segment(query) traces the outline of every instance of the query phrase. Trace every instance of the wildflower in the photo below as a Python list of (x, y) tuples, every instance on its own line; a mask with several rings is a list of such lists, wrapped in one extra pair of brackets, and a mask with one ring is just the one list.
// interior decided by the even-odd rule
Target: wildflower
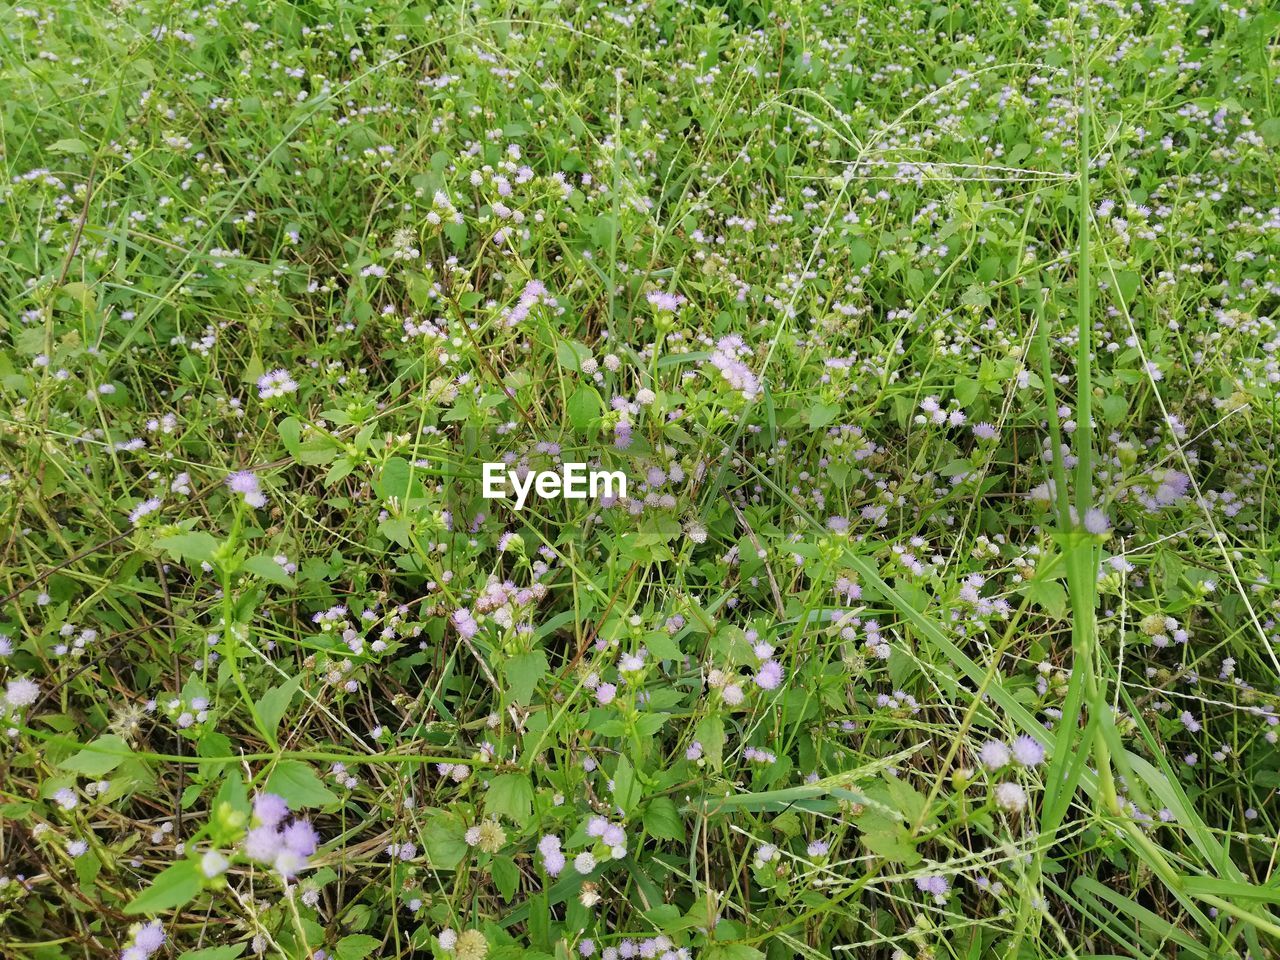
[(231, 491), (242, 496), (246, 504), (255, 508), (260, 508), (266, 505), (266, 499), (261, 491), (259, 478), (253, 473), (249, 471), (236, 471), (227, 476), (226, 482)]
[(494, 819), (489, 819), (482, 822), (477, 828), (476, 846), (484, 853), (495, 854), (501, 851), (506, 844), (507, 838), (505, 831), (498, 821)]
[(589, 874), (596, 868), (597, 864), (594, 856), (589, 852), (583, 852), (576, 856), (573, 863), (575, 870), (580, 874), (585, 875)]
[(769, 691), (777, 689), (783, 680), (784, 671), (781, 665), (775, 660), (770, 659), (765, 661), (759, 668), (754, 677), (754, 682), (763, 690)]
[(539, 841), (538, 850), (543, 859), (543, 866), (549, 876), (556, 877), (563, 869), (567, 861), (561, 850), (561, 839), (555, 835), (546, 835)]
[(162, 502), (160, 498), (153, 497), (143, 501), (131, 510), (129, 514), (129, 519), (130, 523), (136, 526), (142, 518), (160, 509)]
[(460, 608), (453, 613), (452, 618), (453, 623), (463, 637), (468, 639), (475, 636), (479, 630), (479, 626), (468, 608)]
[(971, 429), (974, 436), (979, 440), (992, 440), (998, 438), (998, 432), (994, 426), (984, 421), (973, 425)]
[(282, 828), (280, 824), (288, 815), (288, 805), (281, 797), (271, 794), (260, 794), (254, 798), (254, 825), (243, 841), (244, 854), (254, 861), (272, 866), (283, 878), (290, 879), (308, 867), (308, 859), (317, 851), (319, 838), (309, 821), (297, 819)]
[(208, 879), (212, 879), (222, 874), (229, 868), (230, 864), (227, 858), (217, 851), (210, 850), (204, 854), (200, 862), (200, 868), (203, 875)]
[(1045, 751), (1043, 746), (1031, 736), (1025, 734), (1018, 737), (1012, 745), (1012, 754), (1014, 759), (1023, 766), (1032, 767), (1042, 763), (1045, 758)]
[(298, 389), (298, 384), (285, 369), (277, 369), (262, 375), (257, 382), (260, 399), (270, 399), (294, 392)]
[(646, 298), (649, 304), (653, 306), (658, 312), (675, 312), (687, 301), (683, 295), (662, 291), (651, 291)]
[(1110, 523), (1105, 513), (1100, 508), (1091, 508), (1086, 512), (1083, 524), (1085, 531), (1091, 534), (1098, 535), (1102, 535), (1108, 532), (1110, 528)]
[(483, 960), (489, 952), (489, 942), (479, 930), (465, 930), (458, 938), (458, 942), (454, 950), (459, 960)]
[(928, 893), (938, 898), (945, 897), (949, 889), (949, 882), (944, 876), (934, 874), (916, 878), (915, 882), (918, 889), (922, 892)]
[(1020, 812), (1027, 806), (1027, 796), (1021, 785), (1011, 782), (1002, 782), (995, 787), (995, 801), (1000, 808), (1012, 813)]
[(979, 752), (979, 760), (986, 769), (994, 772), (1006, 766), (1011, 760), (1011, 753), (1007, 746), (1001, 742), (992, 740), (984, 743)]
[(4, 698), (6, 705), (10, 708), (16, 710), (32, 705), (38, 698), (40, 693), (39, 688), (35, 682), (26, 678), (18, 678), (7, 682)]

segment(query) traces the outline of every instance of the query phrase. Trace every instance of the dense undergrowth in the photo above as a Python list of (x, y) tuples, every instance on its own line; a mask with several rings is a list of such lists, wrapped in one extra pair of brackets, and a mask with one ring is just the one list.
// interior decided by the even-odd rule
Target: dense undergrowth
[[(1280, 12), (1267, 2), (686, 4), (680, 3), (53, 2), (0, 9), (0, 223), (0, 600), (0, 956), (20, 958), (663, 958), (1273, 957), (1280, 941), (1276, 425), (1280, 228)], [(627, 474), (627, 497), (511, 504), (481, 498), (482, 463), (541, 471), (577, 461)]]

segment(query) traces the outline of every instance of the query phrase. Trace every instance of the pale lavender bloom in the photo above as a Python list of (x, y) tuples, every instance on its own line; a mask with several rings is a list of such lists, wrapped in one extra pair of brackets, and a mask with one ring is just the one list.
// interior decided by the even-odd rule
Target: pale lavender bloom
[(253, 803), (253, 815), (260, 824), (273, 827), (278, 825), (289, 813), (288, 803), (278, 795), (270, 793), (263, 793), (256, 796)]
[(676, 312), (687, 300), (681, 295), (664, 291), (651, 291), (646, 298), (649, 304), (659, 311)]
[(931, 894), (936, 897), (940, 897), (945, 896), (949, 888), (949, 883), (947, 879), (940, 875), (929, 875), (916, 878), (915, 883), (920, 891)]
[(460, 608), (452, 614), (452, 619), (455, 626), (463, 637), (468, 639), (473, 637), (479, 632), (479, 626), (468, 608)]
[(289, 372), (283, 369), (278, 369), (261, 375), (257, 382), (260, 398), (265, 400), (291, 393), (298, 389), (298, 385)]
[(137, 525), (140, 520), (147, 515), (156, 511), (161, 507), (162, 503), (160, 498), (153, 497), (143, 501), (133, 508), (129, 515), (130, 524)]
[(984, 767), (990, 771), (995, 771), (1001, 769), (1009, 763), (1011, 758), (1011, 753), (1007, 746), (1001, 742), (992, 740), (984, 743), (979, 752), (979, 758)]
[(763, 690), (775, 690), (781, 685), (784, 675), (784, 671), (781, 665), (775, 660), (767, 660), (760, 667), (754, 677), (754, 682)]
[(161, 948), (164, 944), (166, 939), (161, 921), (157, 919), (150, 922), (139, 929), (135, 937), (135, 945), (149, 954), (153, 953)]
[(253, 473), (249, 471), (238, 471), (228, 475), (226, 481), (232, 492), (242, 495), (246, 504), (256, 508), (260, 508), (266, 505), (266, 498), (261, 492), (259, 478)]
[(998, 432), (996, 428), (989, 423), (984, 421), (973, 425), (972, 430), (973, 435), (980, 440), (992, 440), (998, 438)]
[(1025, 734), (1018, 737), (1012, 745), (1012, 756), (1021, 765), (1030, 767), (1035, 766), (1043, 762), (1045, 758), (1045, 751), (1043, 746), (1031, 736)]
[(1091, 508), (1086, 512), (1083, 524), (1085, 531), (1091, 534), (1100, 535), (1107, 533), (1110, 529), (1110, 523), (1105, 513), (1100, 508)]

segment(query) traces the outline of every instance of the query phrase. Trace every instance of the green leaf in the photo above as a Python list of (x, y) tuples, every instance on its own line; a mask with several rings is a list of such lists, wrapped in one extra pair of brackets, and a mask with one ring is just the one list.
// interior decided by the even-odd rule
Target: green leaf
[(559, 339), (556, 344), (556, 356), (559, 363), (563, 366), (574, 371), (580, 371), (582, 362), (591, 357), (592, 353), (590, 348), (579, 342), (566, 339)]
[(242, 568), (264, 579), (288, 587), (292, 587), (296, 584), (293, 579), (273, 558), (262, 553), (245, 559)]
[(870, 852), (893, 862), (901, 863), (909, 867), (921, 862), (921, 856), (917, 851), (909, 831), (905, 828), (886, 820), (876, 818), (868, 825), (873, 828), (862, 835), (863, 842)]
[(643, 816), (643, 823), (646, 830), (657, 839), (680, 841), (685, 840), (685, 829), (674, 802), (669, 797), (656, 797), (648, 803)]
[(1067, 594), (1065, 588), (1056, 580), (1036, 577), (1020, 590), (1028, 599), (1037, 604), (1053, 617), (1061, 617), (1066, 611)]
[(381, 939), (365, 934), (354, 934), (341, 938), (335, 946), (335, 953), (338, 960), (362, 960), (380, 947), (382, 943)]
[(462, 860), (469, 850), (464, 838), (465, 829), (456, 818), (448, 814), (439, 813), (429, 818), (423, 833), (423, 839), (426, 853), (432, 867), (438, 869), (454, 869)]
[(403, 510), (410, 502), (426, 498), (426, 489), (422, 482), (423, 470), (412, 465), (405, 458), (396, 456), (389, 459), (383, 467), (376, 485), (378, 494), (385, 501), (396, 499)]
[(723, 720), (718, 714), (705, 717), (700, 721), (695, 729), (695, 738), (702, 747), (706, 763), (713, 770), (719, 770), (723, 763), (723, 749), (726, 737)]
[(746, 944), (713, 944), (702, 953), (703, 960), (764, 960), (765, 954), (758, 950)]
[(582, 385), (570, 396), (567, 402), (567, 411), (570, 422), (576, 430), (585, 431), (591, 427), (599, 418), (602, 411), (602, 401), (597, 391), (589, 385)]
[(212, 564), (220, 542), (210, 534), (196, 531), (159, 538), (155, 544), (177, 559), (188, 562)]
[(642, 788), (636, 776), (633, 765), (625, 755), (620, 754), (613, 778), (614, 783), (613, 794), (615, 801), (625, 814), (629, 814), (636, 806), (642, 798)]
[(825, 427), (834, 421), (841, 411), (841, 406), (833, 404), (816, 403), (809, 406), (806, 411), (806, 417), (809, 428), (815, 430)]
[(180, 955), (179, 960), (235, 960), (247, 949), (247, 944), (239, 944), (208, 947), (203, 949), (186, 951)]
[(170, 866), (155, 877), (149, 886), (124, 908), (126, 914), (154, 914), (183, 906), (194, 898), (202, 889), (203, 879), (199, 866), (194, 860), (182, 860)]
[(527, 653), (519, 654), (508, 659), (503, 669), (511, 690), (513, 700), (521, 706), (529, 705), (538, 682), (547, 673), (548, 663), (545, 655), (541, 649), (536, 649)]
[(520, 874), (513, 860), (508, 857), (498, 856), (493, 858), (489, 868), (496, 887), (506, 902), (511, 902), (518, 886)]
[(281, 760), (272, 770), (266, 785), (266, 792), (278, 794), (294, 809), (306, 807), (320, 807), (337, 801), (338, 797), (325, 787), (308, 764), (295, 760)]
[(113, 770), (125, 761), (133, 758), (133, 752), (127, 743), (121, 738), (115, 735), (107, 734), (98, 738), (76, 754), (58, 763), (57, 768), (78, 773), (88, 777), (99, 777)]
[(50, 153), (73, 154), (88, 155), (92, 152), (88, 146), (81, 140), (76, 138), (64, 138), (56, 141), (47, 148)]
[(509, 773), (492, 778), (485, 802), (486, 811), (491, 815), (504, 815), (517, 824), (525, 824), (532, 815), (534, 794), (532, 785), (528, 776), (516, 773)]
[(282, 684), (267, 691), (256, 703), (256, 710), (265, 730), (274, 739), (280, 723), (288, 709), (293, 698), (299, 688), (301, 681), (300, 677), (294, 677), (287, 680)]

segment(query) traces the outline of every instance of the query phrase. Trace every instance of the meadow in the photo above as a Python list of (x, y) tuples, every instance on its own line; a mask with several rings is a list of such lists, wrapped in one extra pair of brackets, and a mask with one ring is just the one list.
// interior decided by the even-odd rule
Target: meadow
[[(1280, 488), (1276, 469), (1280, 341), (1280, 8), (1271, 0), (911, 0), (414, 2), (410, 0), (30, 0), (0, 7), (0, 891), (0, 958), (7, 960), (408, 960), (1108, 960), (1280, 958)], [(484, 464), (522, 476), (582, 469), (624, 475), (628, 488), (579, 499), (486, 499)]]

